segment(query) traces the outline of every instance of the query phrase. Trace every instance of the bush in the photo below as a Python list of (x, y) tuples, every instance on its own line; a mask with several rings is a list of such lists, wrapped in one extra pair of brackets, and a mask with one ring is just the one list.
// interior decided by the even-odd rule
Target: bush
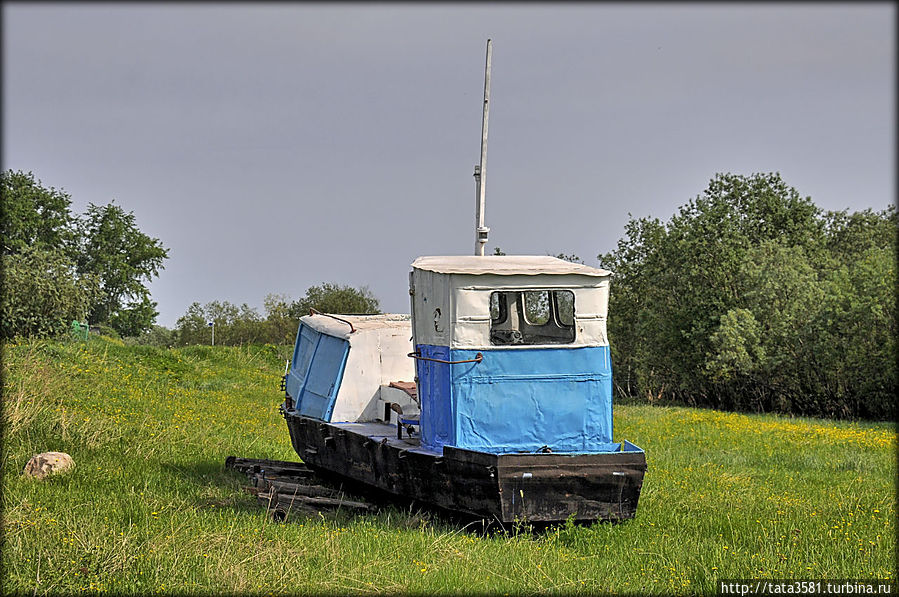
[(126, 345), (131, 345), (150, 346), (162, 348), (168, 348), (175, 345), (176, 335), (174, 331), (159, 325), (154, 325), (151, 329), (137, 336), (130, 336), (123, 339)]
[(67, 333), (72, 320), (83, 320), (92, 301), (98, 292), (98, 285), (93, 277), (79, 277), (74, 274), (74, 265), (61, 251), (28, 246), (19, 253), (2, 256), (4, 279), (2, 298), (0, 298), (0, 333), (5, 340), (17, 335), (41, 337), (54, 336)]
[(91, 326), (91, 330), (96, 332), (99, 335), (108, 338), (119, 340), (121, 339), (121, 337), (117, 330), (110, 326), (103, 324), (95, 326)]

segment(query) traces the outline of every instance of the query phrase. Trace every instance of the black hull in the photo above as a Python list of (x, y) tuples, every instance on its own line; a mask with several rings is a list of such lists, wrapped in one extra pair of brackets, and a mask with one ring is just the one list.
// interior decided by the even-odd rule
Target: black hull
[(284, 412), (294, 449), (306, 464), (367, 484), (396, 495), (415, 499), (451, 510), (470, 513), (506, 523), (518, 521), (541, 522), (560, 522), (572, 517), (579, 521), (630, 519), (634, 517), (646, 468), (645, 454), (641, 451), (588, 454), (520, 453), (499, 455), (445, 447), (442, 456), (418, 447), (417, 440), (397, 439), (395, 427), (382, 424), (333, 424), (302, 416), (290, 409)]

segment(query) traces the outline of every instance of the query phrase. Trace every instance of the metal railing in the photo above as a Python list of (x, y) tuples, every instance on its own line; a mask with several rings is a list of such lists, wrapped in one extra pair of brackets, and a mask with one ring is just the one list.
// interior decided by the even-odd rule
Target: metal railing
[(448, 364), (479, 363), (483, 360), (483, 354), (480, 352), (477, 353), (474, 359), (451, 361), (421, 356), (420, 351), (416, 351), (407, 354), (408, 357), (416, 359), (441, 363)]

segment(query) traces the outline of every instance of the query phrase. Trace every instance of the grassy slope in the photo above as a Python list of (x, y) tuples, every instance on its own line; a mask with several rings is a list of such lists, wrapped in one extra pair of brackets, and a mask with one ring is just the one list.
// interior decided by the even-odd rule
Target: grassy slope
[[(615, 416), (616, 439), (630, 439), (647, 451), (649, 467), (636, 519), (618, 525), (564, 526), (541, 535), (485, 536), (465, 532), (424, 513), (392, 509), (369, 517), (323, 516), (286, 524), (273, 523), (240, 487), (244, 479), (222, 469), (226, 455), (296, 460), (277, 408), (283, 355), (275, 348), (194, 347), (169, 351), (94, 339), (87, 343), (34, 342), (4, 347), (3, 534), (3, 589), (7, 592), (222, 593), (429, 592), (619, 592), (714, 592), (716, 578), (894, 578), (896, 551), (896, 433), (893, 425), (842, 423), (645, 406), (618, 406)], [(70, 452), (78, 465), (72, 473), (40, 482), (23, 478), (20, 473), (31, 454), (50, 450)]]

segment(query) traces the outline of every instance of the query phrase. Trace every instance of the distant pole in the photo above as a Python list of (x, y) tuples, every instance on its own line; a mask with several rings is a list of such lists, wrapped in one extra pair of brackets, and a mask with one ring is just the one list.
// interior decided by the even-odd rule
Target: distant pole
[(489, 105), (492, 47), (492, 43), (489, 38), (487, 41), (482, 126), (480, 162), (475, 168), (474, 176), (476, 181), (477, 200), (476, 205), (476, 233), (475, 256), (483, 256), (488, 238), (489, 228), (485, 226), (486, 165), (487, 149)]
[(214, 346), (215, 335), (215, 323), (216, 322), (212, 321), (208, 323), (208, 326), (211, 327), (212, 332), (212, 336), (211, 345)]

